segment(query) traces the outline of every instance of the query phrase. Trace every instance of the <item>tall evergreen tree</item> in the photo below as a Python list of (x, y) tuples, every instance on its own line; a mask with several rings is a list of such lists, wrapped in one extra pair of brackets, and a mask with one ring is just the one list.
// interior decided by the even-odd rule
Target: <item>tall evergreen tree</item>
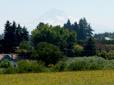
[(8, 53), (9, 52), (14, 52), (16, 46), (18, 46), (20, 42), (24, 39), (28, 41), (28, 32), (26, 28), (24, 27), (22, 28), (18, 23), (18, 28), (15, 22), (14, 20), (12, 24), (8, 21), (6, 21), (4, 33), (4, 50), (6, 51), (3, 51)]
[(7, 19), (5, 26), (4, 34), (4, 38), (5, 40), (9, 40), (10, 39), (10, 35), (9, 37), (11, 30), (10, 32), (11, 26), (10, 20), (9, 22)]
[(93, 37), (89, 37), (86, 41), (84, 47), (83, 51), (84, 49), (84, 55), (87, 56), (91, 56), (96, 55), (97, 48), (96, 43)]
[(72, 30), (72, 26), (70, 21), (69, 18), (66, 24), (64, 24), (64, 29), (68, 29), (70, 33)]
[(84, 28), (85, 30), (87, 38), (88, 37), (93, 35), (93, 33), (91, 32), (95, 31), (91, 28), (90, 24), (88, 24), (86, 19), (84, 17), (83, 19)]
[(79, 35), (79, 40), (85, 40), (86, 38), (86, 33), (84, 27), (83, 21), (84, 20), (80, 19), (79, 24), (79, 33), (78, 37)]
[(92, 31), (94, 31), (91, 27), (89, 23), (87, 30), (86, 28), (86, 35), (89, 37), (93, 35)]
[(19, 45), (20, 41), (22, 41), (22, 39), (21, 32), (22, 28), (19, 23), (18, 25), (15, 32), (16, 38), (15, 36), (16, 43), (18, 43)]
[(21, 35), (22, 39), (21, 42), (24, 38), (27, 42), (29, 38), (28, 37), (29, 32), (28, 32), (26, 27), (24, 26), (21, 31)]
[(73, 31), (75, 31), (77, 35), (77, 40), (79, 40), (79, 35), (80, 35), (79, 31), (79, 27), (77, 23), (78, 22), (74, 22), (73, 29)]
[(10, 37), (11, 39), (9, 40), (15, 43), (15, 39), (16, 35), (15, 37), (15, 31), (17, 27), (16, 22), (14, 20), (13, 23), (11, 27)]

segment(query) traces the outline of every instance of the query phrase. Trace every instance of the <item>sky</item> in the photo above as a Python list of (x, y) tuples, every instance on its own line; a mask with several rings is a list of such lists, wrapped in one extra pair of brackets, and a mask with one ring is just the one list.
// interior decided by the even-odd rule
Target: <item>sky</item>
[[(79, 19), (85, 17), (90, 24), (92, 23), (102, 25), (107, 27), (107, 30), (105, 27), (105, 31), (110, 32), (114, 32), (113, 27), (114, 29), (114, 0), (0, 0), (0, 34), (3, 33), (4, 27), (4, 25), (6, 22), (8, 20), (12, 22), (13, 20), (17, 22), (15, 23), (27, 23), (34, 20), (39, 17), (44, 13), (49, 10), (53, 8), (64, 11), (67, 14), (74, 17)], [(104, 30), (102, 27), (101, 31), (104, 32)], [(99, 30), (98, 28), (97, 31)], [(94, 27), (93, 29), (95, 29)]]

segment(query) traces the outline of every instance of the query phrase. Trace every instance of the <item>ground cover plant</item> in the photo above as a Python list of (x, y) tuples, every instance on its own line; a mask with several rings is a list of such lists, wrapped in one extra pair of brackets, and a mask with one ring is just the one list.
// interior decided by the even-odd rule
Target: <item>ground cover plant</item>
[(94, 71), (79, 71), (63, 72), (59, 72), (43, 73), (32, 73), (16, 74), (10, 74), (0, 75), (1, 79), (0, 77), (0, 84), (3, 85), (113, 85), (114, 83), (114, 70), (98, 70)]

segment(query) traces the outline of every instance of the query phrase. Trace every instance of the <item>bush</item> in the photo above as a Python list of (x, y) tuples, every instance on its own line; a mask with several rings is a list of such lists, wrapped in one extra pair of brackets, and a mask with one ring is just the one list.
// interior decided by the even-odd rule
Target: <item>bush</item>
[[(98, 57), (81, 57), (83, 58), (79, 57), (77, 58), (76, 58), (73, 60), (69, 62), (68, 63), (67, 70), (70, 71), (84, 70), (95, 70), (102, 69), (104, 67), (105, 59)], [(100, 58), (101, 61), (99, 61)]]
[(67, 70), (66, 67), (67, 67), (67, 63), (65, 62), (58, 62), (57, 65), (56, 65), (52, 67), (51, 71), (56, 72), (62, 72)]
[(47, 71), (46, 66), (45, 68), (44, 63), (40, 62), (38, 64), (35, 60), (34, 62), (32, 61), (26, 61), (22, 60), (18, 62), (17, 72), (20, 73), (26, 73), (35, 72), (33, 73), (39, 72), (43, 72)]
[(0, 74), (2, 74), (3, 73), (5, 68), (0, 68)]
[(109, 56), (108, 57), (109, 60), (114, 59), (114, 50), (110, 50), (108, 53)]
[(3, 73), (6, 74), (12, 74), (16, 73), (16, 69), (11, 66), (9, 67), (8, 68), (3, 70)]
[(103, 69), (107, 70), (112, 69), (114, 69), (114, 60), (107, 60), (104, 65)]
[(99, 56), (103, 58), (108, 59), (109, 58), (109, 54), (104, 50), (102, 50), (101, 53), (98, 53), (98, 57)]
[(8, 61), (10, 60), (7, 59), (3, 59), (5, 60), (0, 63), (0, 68), (7, 68), (13, 65)]

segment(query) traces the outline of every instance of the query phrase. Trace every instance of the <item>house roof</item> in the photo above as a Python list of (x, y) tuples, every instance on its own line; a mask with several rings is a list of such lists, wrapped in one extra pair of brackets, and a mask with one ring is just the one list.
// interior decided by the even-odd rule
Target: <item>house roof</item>
[(108, 37), (105, 37), (105, 40), (114, 40)]
[(5, 56), (1, 58), (1, 62), (2, 61), (5, 59), (7, 59), (11, 61), (13, 60), (9, 55), (5, 55)]
[(0, 54), (0, 61), (4, 59), (6, 59), (4, 58), (8, 56), (7, 55), (12, 59), (19, 59), (18, 54)]

